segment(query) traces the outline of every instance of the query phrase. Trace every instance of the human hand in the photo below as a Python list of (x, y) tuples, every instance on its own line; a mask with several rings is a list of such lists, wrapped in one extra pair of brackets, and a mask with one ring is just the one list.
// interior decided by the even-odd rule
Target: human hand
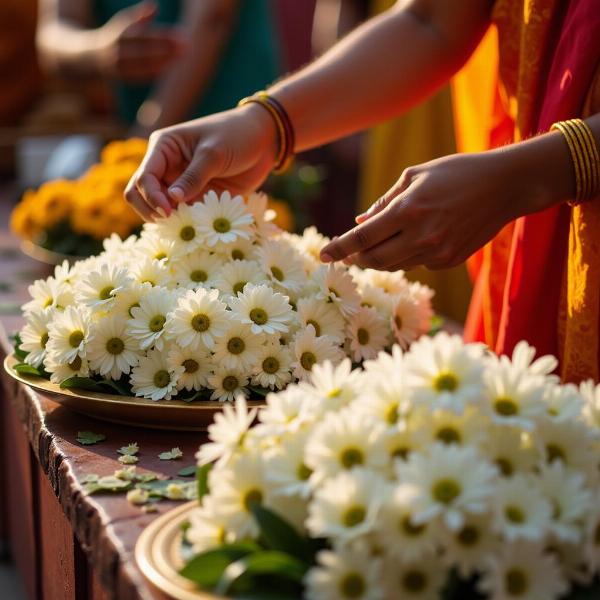
[(162, 213), (169, 214), (174, 206), (181, 202), (191, 203), (200, 199), (209, 188), (218, 192), (228, 190), (235, 194), (243, 194), (255, 190), (271, 171), (275, 163), (277, 134), (273, 119), (266, 110), (254, 104), (248, 105), (156, 131), (150, 137), (148, 150), (144, 159), (126, 188), (125, 197), (135, 210), (146, 220), (152, 220)]
[(459, 154), (445, 157), (405, 170), (395, 185), (366, 212), (356, 218), (358, 225), (323, 248), (320, 258), (325, 262), (344, 260), (348, 264), (383, 270), (409, 269), (421, 265), (433, 270), (449, 268), (460, 264), (492, 238), (506, 223), (520, 216), (548, 207), (553, 201), (539, 184), (540, 173), (533, 172), (526, 161), (521, 160), (521, 151), (515, 146), (516, 150), (504, 149), (477, 154)]
[(151, 23), (157, 12), (157, 6), (153, 2), (145, 1), (117, 12), (98, 32), (100, 49), (98, 59), (100, 70), (109, 77), (133, 83), (151, 81), (161, 74), (173, 61), (182, 54), (186, 46), (181, 30), (176, 27), (159, 27)]

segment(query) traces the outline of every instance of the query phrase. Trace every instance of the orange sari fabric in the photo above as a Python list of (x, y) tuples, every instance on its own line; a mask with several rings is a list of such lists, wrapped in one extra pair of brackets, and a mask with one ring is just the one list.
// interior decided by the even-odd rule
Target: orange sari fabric
[[(551, 353), (559, 357), (562, 378), (567, 381), (579, 381), (586, 378), (599, 379), (600, 289), (600, 198), (572, 209), (565, 204), (536, 214), (520, 218), (506, 226), (497, 236), (470, 260), (471, 273), (475, 276), (475, 288), (465, 330), (465, 339), (484, 341), (498, 353), (509, 354), (521, 338), (536, 346), (539, 354)], [(600, 11), (596, 0), (563, 1), (555, 0), (496, 0), (493, 11), (493, 20), (498, 36), (498, 80), (491, 107), (493, 112), (487, 146), (492, 147), (519, 140), (548, 130), (555, 121), (584, 116), (600, 111)]]

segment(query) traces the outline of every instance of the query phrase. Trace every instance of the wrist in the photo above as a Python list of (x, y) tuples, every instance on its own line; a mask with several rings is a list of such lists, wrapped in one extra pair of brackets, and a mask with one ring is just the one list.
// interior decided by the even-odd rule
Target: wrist
[(260, 141), (260, 144), (257, 150), (262, 148), (273, 167), (276, 163), (279, 152), (279, 135), (276, 122), (267, 110), (255, 103), (249, 103), (237, 108), (241, 115), (244, 115), (248, 122), (252, 124)]

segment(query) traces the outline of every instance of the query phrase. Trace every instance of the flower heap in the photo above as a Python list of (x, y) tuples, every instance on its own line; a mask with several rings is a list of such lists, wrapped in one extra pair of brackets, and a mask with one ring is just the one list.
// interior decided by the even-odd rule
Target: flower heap
[[(201, 447), (197, 456), (200, 466), (215, 462), (208, 476), (209, 492), (191, 516), (187, 538), (197, 554), (253, 539), (262, 545), (255, 508), (267, 508), (287, 520), (298, 532), (325, 547), (303, 564), (302, 596), (315, 600), (362, 599), (440, 599), (451, 574), (475, 583), (486, 599), (552, 600), (566, 594), (570, 581), (587, 582), (600, 570), (600, 453), (600, 385), (560, 385), (552, 373), (557, 363), (551, 356), (533, 360), (535, 351), (524, 342), (518, 344), (511, 359), (488, 354), (480, 344), (465, 345), (460, 338), (441, 333), (433, 338), (421, 337), (404, 355), (398, 347), (353, 371), (347, 359), (335, 367), (327, 363), (314, 368), (309, 379), (268, 397), (255, 425), (256, 409), (248, 412), (243, 398), (219, 415), (209, 430), (211, 442)], [(479, 596), (465, 588), (459, 598)]]
[(254, 194), (247, 199), (209, 192), (201, 203), (181, 206), (168, 217), (145, 225), (139, 238), (120, 239), (116, 234), (104, 242), (104, 253), (69, 266), (58, 266), (53, 277), (35, 282), (30, 288), (32, 300), (23, 306), (27, 322), (21, 334), (21, 349), (27, 353), (26, 362), (49, 373), (53, 382), (61, 383), (74, 376), (104, 378), (128, 385), (134, 394), (155, 400), (192, 396), (231, 401), (237, 393), (248, 393), (251, 387), (277, 391), (291, 382), (308, 378), (314, 365), (328, 360), (337, 365), (347, 355), (355, 362), (373, 358), (396, 340), (404, 346), (429, 330), (431, 320), (430, 289), (415, 283), (408, 283), (402, 272), (392, 274), (319, 264), (318, 253), (328, 240), (311, 227), (301, 236), (283, 233), (271, 221), (274, 212), (268, 209), (266, 195)]

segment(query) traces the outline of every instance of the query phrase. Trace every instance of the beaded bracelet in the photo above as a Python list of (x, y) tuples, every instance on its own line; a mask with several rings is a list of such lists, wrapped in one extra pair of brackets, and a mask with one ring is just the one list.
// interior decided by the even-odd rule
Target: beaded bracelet
[(294, 129), (288, 114), (281, 103), (264, 91), (260, 91), (239, 101), (238, 106), (243, 106), (250, 103), (255, 103), (266, 109), (274, 120), (276, 126), (278, 137), (278, 150), (276, 158), (276, 164), (274, 168), (274, 173), (280, 173), (286, 170), (293, 158), (295, 139)]
[(600, 191), (600, 158), (598, 148), (591, 130), (587, 124), (581, 119), (573, 119), (554, 123), (550, 129), (560, 131), (567, 143), (571, 156), (574, 168), (576, 187), (575, 199), (569, 202), (570, 205), (575, 205), (595, 197)]

